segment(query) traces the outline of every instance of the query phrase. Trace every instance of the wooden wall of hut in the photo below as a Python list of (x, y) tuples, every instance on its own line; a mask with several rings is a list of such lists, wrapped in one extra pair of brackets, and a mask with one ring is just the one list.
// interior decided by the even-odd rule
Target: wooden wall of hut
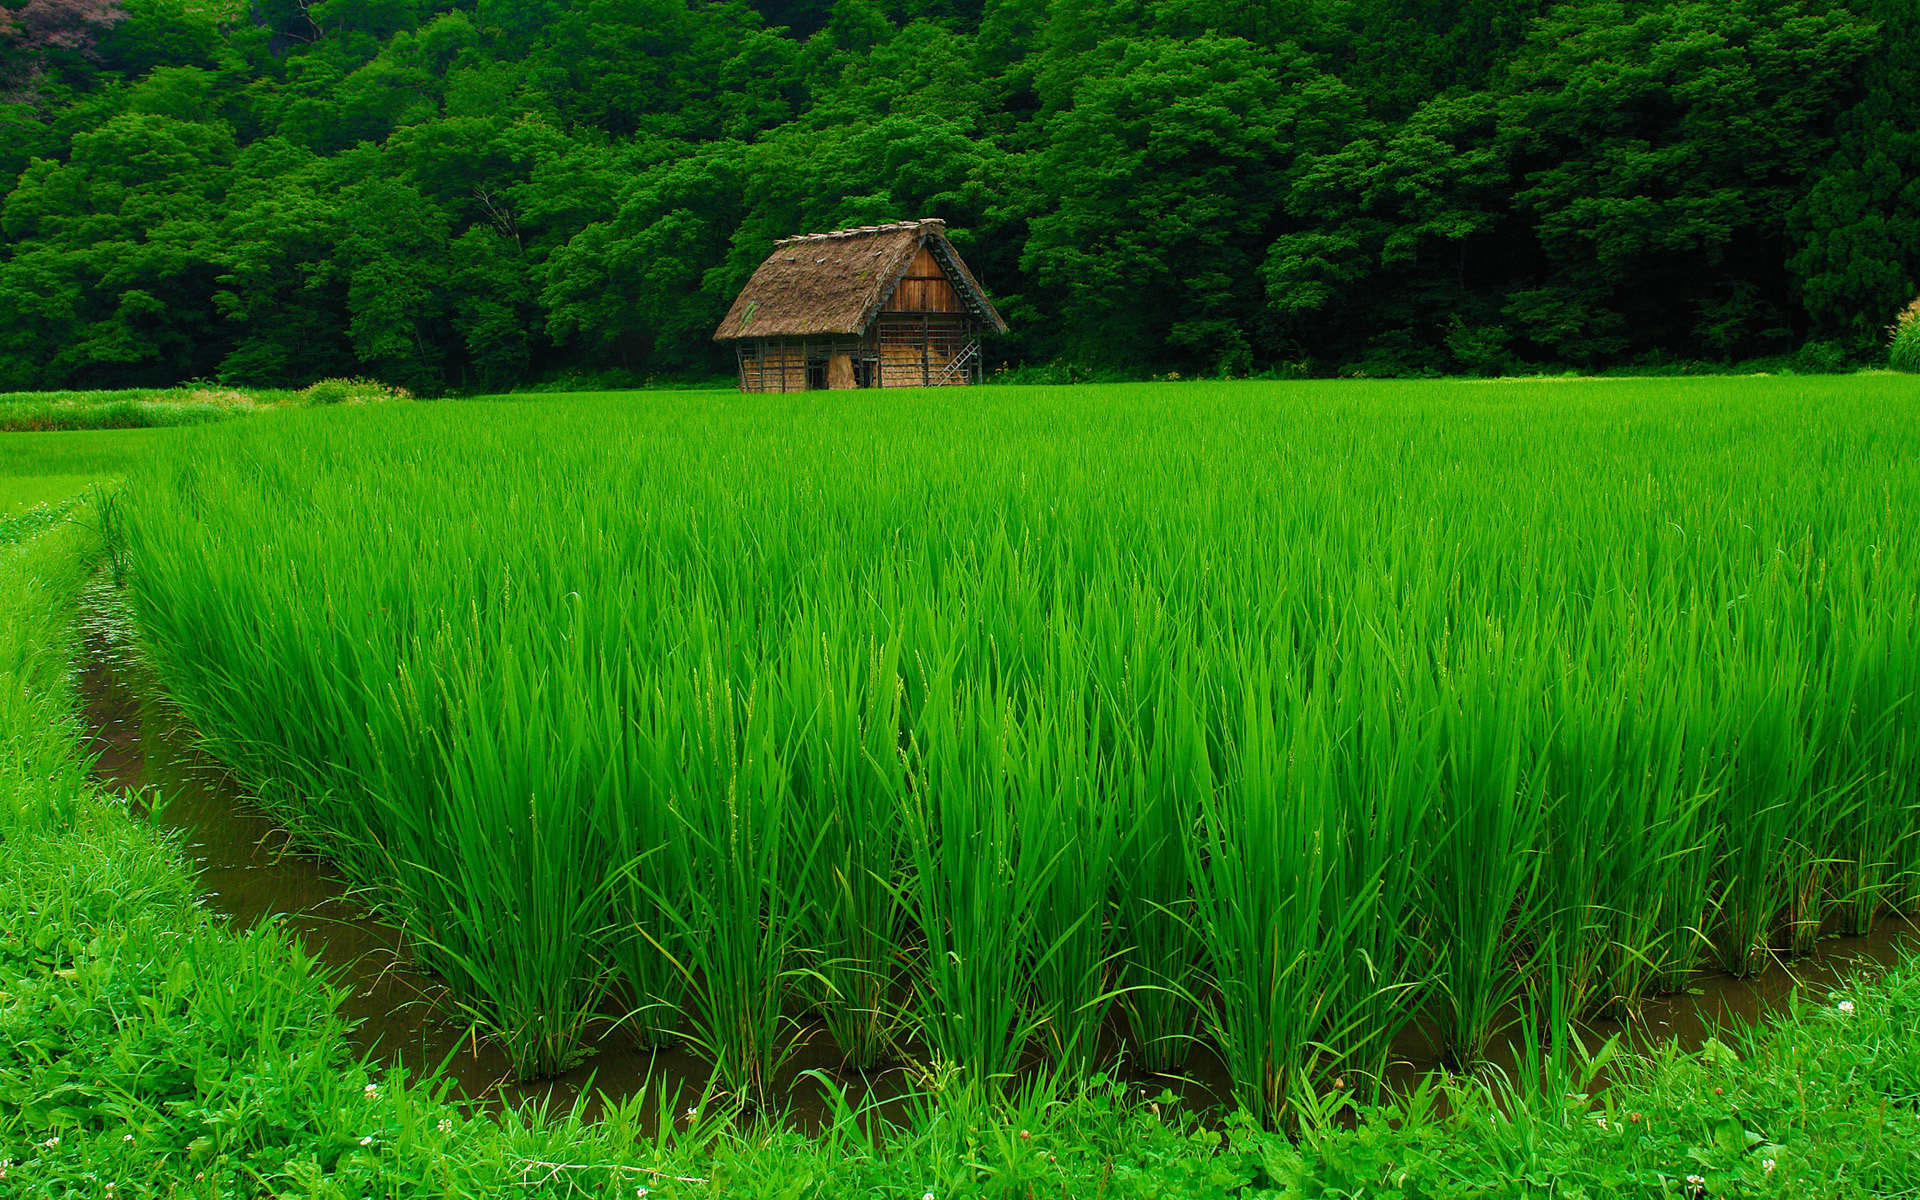
[(872, 386), (893, 387), (951, 386), (975, 383), (979, 367), (979, 325), (969, 313), (916, 312), (882, 312), (866, 337), (776, 338), (746, 340), (735, 344), (741, 391), (773, 393)]
[(881, 387), (908, 387), (962, 385), (972, 382), (972, 362), (959, 361), (978, 337), (972, 321), (963, 316), (883, 314), (876, 324)]
[(802, 343), (767, 340), (758, 340), (740, 344), (739, 361), (742, 391), (750, 392), (790, 392), (807, 390), (806, 350)]
[(923, 245), (916, 254), (882, 311), (895, 312), (966, 313), (966, 306), (932, 251)]

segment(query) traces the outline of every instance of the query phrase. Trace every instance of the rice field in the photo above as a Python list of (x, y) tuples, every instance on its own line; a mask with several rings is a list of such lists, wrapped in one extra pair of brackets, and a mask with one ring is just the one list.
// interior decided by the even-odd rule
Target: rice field
[(1479, 383), (1191, 384), (750, 397), (704, 392), (314, 410), (180, 432), (109, 511), (114, 552), (158, 675), (216, 752), (261, 785), (286, 820), (380, 892), (528, 1077), (575, 1062), (598, 1015), (615, 1011), (644, 1040), (691, 1044), (741, 1103), (772, 1107), (798, 1036), (831, 1037), (851, 1071), (906, 1062), (930, 1079), (997, 1083), (1035, 1065), (1082, 1077), (1118, 1056), (1177, 1072), (1203, 1047), (1227, 1066), (1237, 1101), (1268, 1123), (1332, 1079), (1365, 1092), (1416, 1027), (1467, 1068), (1517, 1024), (1624, 1011), (1714, 965), (1737, 973), (1920, 903), (1919, 387), (1895, 376)]

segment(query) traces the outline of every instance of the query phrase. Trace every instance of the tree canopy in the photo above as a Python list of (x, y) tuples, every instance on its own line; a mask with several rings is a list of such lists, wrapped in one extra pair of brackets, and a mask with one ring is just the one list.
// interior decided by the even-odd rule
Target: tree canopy
[(775, 237), (881, 220), (940, 215), (1014, 327), (990, 358), (1131, 372), (1377, 374), (1779, 361), (1832, 366), (1873, 353), (1920, 277), (1920, 20), (1907, 0), (701, 0), (18, 0), (0, 10), (0, 389), (164, 384), (194, 377), (274, 386), (363, 373), (422, 391), (508, 387), (567, 372), (698, 378), (725, 369), (710, 330)]

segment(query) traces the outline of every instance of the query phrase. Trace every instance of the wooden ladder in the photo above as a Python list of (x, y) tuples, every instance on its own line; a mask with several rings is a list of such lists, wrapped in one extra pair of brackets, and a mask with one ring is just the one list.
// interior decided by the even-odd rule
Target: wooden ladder
[(958, 355), (947, 363), (938, 374), (929, 382), (929, 386), (940, 386), (948, 384), (957, 373), (968, 370), (972, 361), (980, 354), (980, 343), (976, 340), (967, 343)]

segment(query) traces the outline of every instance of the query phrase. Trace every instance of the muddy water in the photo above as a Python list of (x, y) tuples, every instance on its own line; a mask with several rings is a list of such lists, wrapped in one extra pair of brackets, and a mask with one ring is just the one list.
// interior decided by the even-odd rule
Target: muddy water
[[(558, 1111), (579, 1104), (589, 1113), (646, 1092), (649, 1109), (672, 1114), (697, 1101), (707, 1080), (707, 1070), (685, 1051), (645, 1051), (608, 1026), (583, 1065), (557, 1078), (530, 1084), (511, 1084), (506, 1057), (475, 1034), (442, 981), (413, 961), (404, 932), (382, 922), (348, 882), (322, 859), (297, 851), (285, 830), (251, 801), (230, 772), (193, 746), (191, 732), (149, 695), (142, 675), (117, 649), (122, 637), (91, 630), (79, 673), (97, 778), (132, 797), (135, 809), (178, 837), (197, 872), (208, 905), (244, 928), (272, 918), (281, 921), (348, 991), (341, 1013), (355, 1025), (350, 1038), (360, 1052), (422, 1074), (441, 1066), (459, 1096), (482, 1108), (534, 1102)], [(1891, 965), (1903, 947), (1920, 942), (1920, 926), (1888, 919), (1867, 937), (1824, 939), (1813, 953), (1745, 980), (1703, 972), (1686, 994), (1649, 1001), (1631, 1027), (1612, 1021), (1592, 1021), (1581, 1032), (1591, 1046), (1617, 1033), (1632, 1045), (1677, 1038), (1687, 1049), (1700, 1046), (1719, 1029), (1782, 1010), (1794, 992), (1823, 996), (1853, 972)], [(802, 1128), (817, 1126), (829, 1115), (822, 1087), (806, 1071), (834, 1077), (850, 1105), (883, 1114), (900, 1109), (907, 1082), (901, 1072), (842, 1078), (825, 1036), (812, 1036), (789, 1068), (790, 1120)], [(1166, 1087), (1188, 1105), (1211, 1107), (1226, 1097), (1226, 1077), (1218, 1060), (1203, 1051), (1180, 1078), (1140, 1077), (1137, 1082), (1155, 1093)], [(1396, 1082), (1407, 1082), (1438, 1065), (1430, 1039), (1417, 1029), (1397, 1046)], [(1511, 1046), (1495, 1063), (1512, 1065)]]

